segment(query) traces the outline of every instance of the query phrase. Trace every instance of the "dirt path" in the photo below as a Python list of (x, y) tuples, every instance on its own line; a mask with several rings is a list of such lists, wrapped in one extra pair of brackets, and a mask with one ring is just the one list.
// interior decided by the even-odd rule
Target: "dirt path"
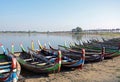
[(46, 77), (40, 76), (41, 77), (36, 76), (28, 77), (25, 79), (25, 82), (120, 82), (120, 57), (116, 57), (118, 58), (114, 58), (113, 60), (104, 60), (104, 61), (92, 64), (86, 64), (83, 69), (84, 70), (78, 70), (70, 71), (62, 72), (54, 74), (50, 74), (50, 75)]

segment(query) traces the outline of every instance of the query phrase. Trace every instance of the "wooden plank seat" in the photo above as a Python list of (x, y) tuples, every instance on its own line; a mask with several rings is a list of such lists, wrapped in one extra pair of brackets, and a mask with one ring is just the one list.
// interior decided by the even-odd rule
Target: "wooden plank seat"
[(27, 62), (28, 61), (34, 60), (30, 58), (31, 59), (25, 59), (23, 60)]
[(5, 68), (7, 69), (2, 69), (1, 68), (0, 73), (5, 73), (10, 72), (10, 68)]
[(12, 66), (10, 65), (3, 65), (5, 66), (0, 66), (0, 69), (8, 68)]
[(40, 62), (33, 62), (30, 64), (38, 64)]
[(40, 64), (35, 64), (39, 66), (40, 66), (48, 64), (46, 63), (38, 63)]
[(25, 59), (23, 60), (27, 62), (37, 60), (39, 58), (32, 58), (34, 59), (30, 58), (29, 59)]
[(11, 64), (13, 62), (0, 62), (0, 65)]
[(13, 62), (10, 61), (8, 62), (0, 62), (0, 73), (5, 73), (10, 72), (11, 67), (10, 69), (11, 66), (11, 63)]
[(47, 59), (54, 57), (52, 56), (45, 56), (45, 58), (49, 58)]

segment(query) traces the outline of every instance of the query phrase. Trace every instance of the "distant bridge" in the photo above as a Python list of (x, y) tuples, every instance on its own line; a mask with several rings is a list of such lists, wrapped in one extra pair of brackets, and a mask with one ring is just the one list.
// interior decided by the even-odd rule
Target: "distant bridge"
[(84, 32), (91, 32), (89, 33), (95, 32), (99, 32), (97, 33), (102, 32), (120, 32), (120, 29), (118, 28), (116, 29), (98, 29), (88, 30), (84, 30)]

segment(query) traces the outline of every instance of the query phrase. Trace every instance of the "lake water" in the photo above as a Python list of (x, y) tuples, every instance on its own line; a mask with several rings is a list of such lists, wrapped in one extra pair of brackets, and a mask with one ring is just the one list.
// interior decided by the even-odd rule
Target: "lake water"
[[(34, 42), (35, 48), (38, 49), (37, 40), (39, 40), (43, 46), (46, 42), (47, 45), (50, 41), (51, 45), (53, 45), (56, 49), (60, 43), (62, 45), (66, 42), (68, 46), (69, 42), (73, 42), (84, 41), (91, 39), (97, 39), (101, 40), (102, 36), (104, 38), (113, 38), (114, 36), (112, 37), (108, 35), (108, 36), (95, 35), (91, 34), (93, 35), (87, 34), (82, 35), (68, 34), (67, 33), (61, 34), (46, 34), (30, 33), (31, 34), (27, 33), (0, 33), (0, 43), (1, 43), (3, 44), (5, 48), (9, 48), (11, 51), (11, 44), (14, 43), (15, 47), (15, 51), (19, 51), (21, 50), (19, 44), (22, 42), (25, 48), (27, 49), (27, 47), (32, 47), (30, 46), (31, 44), (32, 39)], [(2, 53), (2, 49), (0, 49), (0, 53)]]

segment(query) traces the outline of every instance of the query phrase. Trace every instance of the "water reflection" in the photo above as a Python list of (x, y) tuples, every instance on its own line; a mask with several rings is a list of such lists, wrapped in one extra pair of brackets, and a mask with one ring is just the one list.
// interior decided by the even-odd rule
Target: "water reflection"
[[(50, 33), (46, 34), (34, 33), (0, 33), (0, 43), (1, 43), (7, 48), (11, 49), (11, 43), (14, 43), (15, 47), (15, 51), (19, 51), (21, 50), (19, 44), (22, 42), (27, 50), (27, 47), (31, 47), (31, 40), (33, 40), (35, 44), (35, 48), (38, 49), (37, 39), (38, 40), (39, 40), (43, 46), (46, 42), (47, 45), (49, 42), (56, 48), (58, 48), (59, 43), (60, 44), (63, 45), (65, 41), (66, 42), (68, 46), (68, 43), (73, 42), (88, 41), (86, 40), (93, 39), (97, 39), (101, 40), (101, 37), (108, 38), (113, 38), (114, 36), (112, 37), (108, 35), (108, 36), (95, 35), (91, 34), (93, 35), (88, 34), (84, 34), (84, 35), (79, 34), (75, 35), (76, 34), (61, 33), (54, 33), (56, 34), (52, 33), (54, 34)], [(2, 52), (0, 49), (0, 53)]]
[(72, 34), (72, 39), (76, 39), (74, 40), (79, 41), (82, 39), (83, 34)]

